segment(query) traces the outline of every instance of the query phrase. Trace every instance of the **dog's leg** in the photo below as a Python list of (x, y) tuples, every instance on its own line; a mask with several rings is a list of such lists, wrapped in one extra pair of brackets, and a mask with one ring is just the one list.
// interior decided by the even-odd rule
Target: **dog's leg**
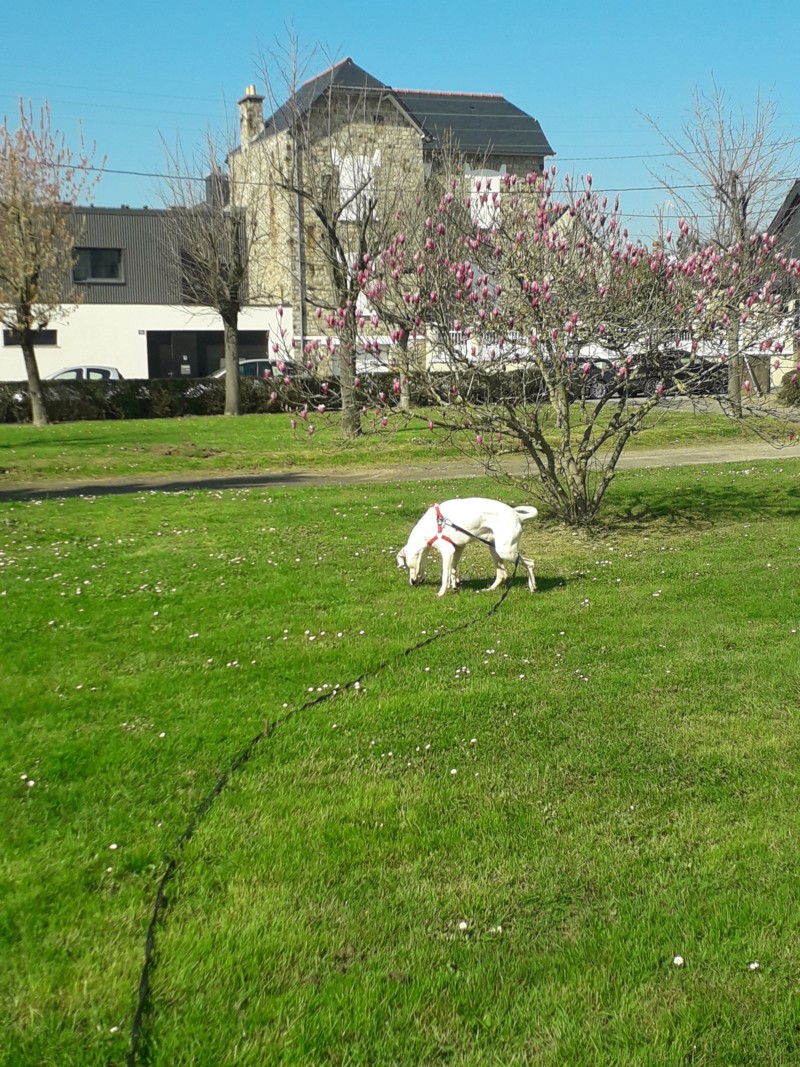
[(532, 593), (536, 591), (536, 584), (534, 570), (534, 560), (523, 556), (520, 554), (518, 558), (523, 564), (527, 570), (529, 591)]
[(489, 587), (487, 591), (495, 591), (503, 582), (507, 580), (507, 572), (504, 562), (494, 548), (489, 548), (496, 567), (496, 575), (493, 584)]
[(451, 577), (450, 580), (450, 589), (457, 590), (460, 584), (460, 580), (458, 576), (458, 569), (464, 552), (465, 546), (461, 545), (455, 548), (453, 553)]
[(454, 551), (452, 546), (445, 543), (438, 549), (441, 557), (442, 565), (442, 580), (440, 589), (437, 595), (440, 597), (444, 595), (448, 588), (450, 588), (454, 577), (453, 565), (454, 557)]

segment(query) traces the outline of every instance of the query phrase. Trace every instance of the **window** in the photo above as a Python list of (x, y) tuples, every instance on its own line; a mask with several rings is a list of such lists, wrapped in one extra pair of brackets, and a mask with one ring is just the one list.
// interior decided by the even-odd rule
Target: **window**
[(343, 209), (340, 217), (344, 221), (361, 221), (366, 212), (374, 211), (375, 197), (375, 174), (381, 163), (380, 150), (376, 150), (371, 156), (345, 155), (341, 156), (334, 150), (333, 161), (339, 170), (339, 189), (340, 205)]
[[(57, 339), (57, 330), (53, 329), (40, 329), (33, 332), (33, 343), (35, 347), (46, 346), (56, 346), (58, 342)], [(16, 346), (21, 346), (21, 335), (15, 330), (6, 328), (3, 332), (3, 343), (5, 347)]]
[(123, 283), (122, 263), (122, 249), (92, 248), (75, 248), (76, 261), (73, 270), (73, 281), (81, 282)]

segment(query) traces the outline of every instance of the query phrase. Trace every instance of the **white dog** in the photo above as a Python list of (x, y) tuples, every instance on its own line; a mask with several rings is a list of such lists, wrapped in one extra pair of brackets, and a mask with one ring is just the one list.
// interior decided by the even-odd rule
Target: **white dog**
[(508, 577), (506, 564), (513, 564), (518, 560), (526, 567), (530, 592), (535, 592), (534, 561), (521, 555), (520, 546), (523, 521), (537, 517), (537, 508), (527, 506), (511, 507), (499, 501), (485, 498), (465, 498), (445, 501), (428, 509), (413, 529), (405, 546), (397, 555), (397, 566), (408, 570), (412, 587), (424, 580), (429, 551), (435, 547), (442, 559), (442, 581), (438, 596), (444, 595), (448, 588), (458, 588), (457, 569), (465, 547), (473, 540), (482, 542), (488, 546), (496, 566), (496, 578), (489, 590), (496, 590)]

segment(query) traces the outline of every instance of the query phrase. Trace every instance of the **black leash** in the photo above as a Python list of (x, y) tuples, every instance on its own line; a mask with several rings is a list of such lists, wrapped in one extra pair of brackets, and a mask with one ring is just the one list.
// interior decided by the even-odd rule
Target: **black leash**
[(340, 693), (360, 685), (366, 677), (378, 675), (400, 656), (406, 657), (444, 637), (448, 637), (471, 627), (484, 618), (490, 618), (501, 606), (508, 595), (520, 561), (518, 556), (511, 576), (502, 594), (485, 616), (478, 616), (455, 627), (433, 635), (406, 649), (401, 653), (379, 663), (372, 671), (366, 672), (345, 685), (306, 702), (263, 727), (234, 758), (205, 797), (194, 810), (187, 826), (177, 841), (174, 853), (168, 857), (166, 867), (159, 881), (145, 941), (144, 959), (138, 986), (136, 1007), (132, 1021), (128, 1054), (126, 1060), (127, 1067), (136, 1067), (146, 1011), (150, 1001), (151, 979), (155, 959), (156, 935), (159, 918), (167, 903), (166, 891), (178, 867), (179, 858), (205, 816), (232, 776), (252, 759), (261, 741), (298, 714), (329, 701)]
[[(445, 516), (441, 516), (443, 525), (448, 526), (467, 536), (484, 544), (491, 549), (494, 549), (494, 541), (486, 539), (463, 528)], [(489, 617), (503, 601), (509, 590), (511, 582), (515, 576), (521, 559), (520, 554), (517, 554), (515, 561), (511, 579), (507, 582), (505, 592), (498, 602), (489, 614)]]

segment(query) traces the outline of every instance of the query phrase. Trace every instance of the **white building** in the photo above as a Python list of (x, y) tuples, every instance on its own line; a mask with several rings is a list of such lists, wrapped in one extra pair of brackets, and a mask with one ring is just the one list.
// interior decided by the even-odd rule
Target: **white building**
[[(223, 364), (223, 327), (220, 317), (210, 309), (188, 305), (182, 298), (180, 273), (167, 253), (166, 211), (123, 208), (77, 208), (80, 234), (73, 275), (64, 291), (76, 294), (81, 303), (64, 305), (64, 313), (53, 317), (36, 342), (37, 361), (42, 378), (68, 366), (92, 364), (116, 367), (125, 378), (156, 378), (209, 375)], [(241, 312), (239, 328), (240, 358), (264, 357), (271, 335), (277, 332), (277, 313), (275, 307), (250, 307)], [(3, 329), (0, 353), (0, 381), (23, 381), (26, 377), (21, 347), (12, 330)]]

